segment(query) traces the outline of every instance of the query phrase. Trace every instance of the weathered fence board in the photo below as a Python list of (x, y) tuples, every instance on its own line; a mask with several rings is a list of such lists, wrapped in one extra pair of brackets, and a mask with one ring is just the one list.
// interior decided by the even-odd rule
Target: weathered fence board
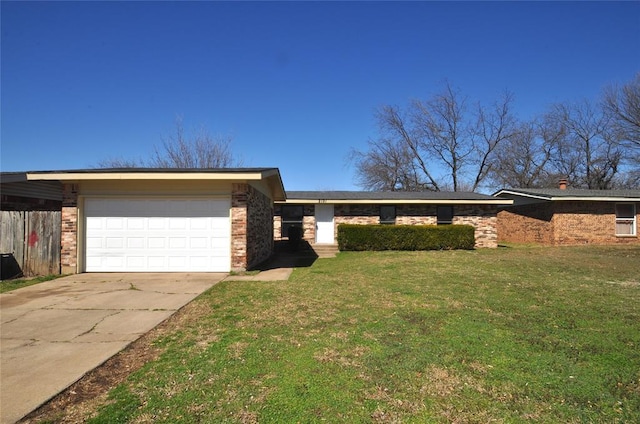
[(0, 253), (12, 253), (22, 268), (22, 258), (24, 258), (25, 222), (25, 212), (21, 211), (0, 211)]
[(25, 276), (60, 274), (61, 216), (61, 211), (1, 211), (0, 233), (0, 253), (13, 253)]

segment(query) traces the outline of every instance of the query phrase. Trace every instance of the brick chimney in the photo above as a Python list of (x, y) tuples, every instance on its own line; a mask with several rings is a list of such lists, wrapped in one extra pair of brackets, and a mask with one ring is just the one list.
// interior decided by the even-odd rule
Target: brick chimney
[(562, 178), (561, 180), (560, 178), (558, 185), (559, 183), (559, 189), (562, 190), (566, 190), (567, 186), (567, 182), (568, 183), (566, 178)]

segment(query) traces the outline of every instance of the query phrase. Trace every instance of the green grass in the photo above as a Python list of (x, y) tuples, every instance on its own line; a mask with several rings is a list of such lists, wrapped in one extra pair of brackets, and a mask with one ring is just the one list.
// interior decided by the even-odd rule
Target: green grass
[(347, 252), (296, 270), (288, 282), (223, 282), (192, 302), (178, 329), (155, 341), (165, 351), (158, 360), (147, 364), (111, 393), (90, 423), (136, 422), (192, 423), (201, 422), (243, 423), (388, 422), (425, 423), (456, 422), (474, 423), (640, 422), (640, 247), (583, 247), (549, 248), (516, 246), (489, 250), (413, 252)]
[(0, 293), (3, 293), (32, 285), (62, 277), (64, 275), (50, 275), (46, 276), (41, 276), (33, 278), (24, 278), (12, 280), (5, 280), (0, 282)]

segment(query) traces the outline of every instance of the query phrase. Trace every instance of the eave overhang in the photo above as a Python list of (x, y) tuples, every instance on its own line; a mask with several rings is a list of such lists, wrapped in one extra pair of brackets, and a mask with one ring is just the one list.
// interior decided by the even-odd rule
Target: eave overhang
[(185, 170), (179, 169), (164, 170), (152, 169), (139, 169), (135, 170), (127, 169), (92, 170), (45, 171), (26, 172), (26, 181), (58, 181), (72, 183), (79, 183), (83, 181), (216, 181), (249, 182), (265, 181), (272, 193), (274, 200), (282, 201), (287, 198), (278, 168), (240, 169), (218, 170), (205, 171), (194, 169)]
[(499, 196), (503, 195), (547, 201), (588, 201), (611, 202), (640, 202), (640, 197), (605, 196), (576, 196), (572, 195), (564, 196), (553, 196), (508, 190), (500, 190), (493, 195), (495, 196)]

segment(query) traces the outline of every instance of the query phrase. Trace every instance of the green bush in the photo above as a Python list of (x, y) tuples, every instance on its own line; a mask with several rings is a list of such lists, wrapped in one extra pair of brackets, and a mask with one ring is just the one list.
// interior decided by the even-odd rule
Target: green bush
[(474, 227), (469, 225), (367, 225), (339, 224), (338, 229), (338, 243), (340, 251), (367, 251), (390, 250), (436, 250), (473, 249), (475, 242)]

